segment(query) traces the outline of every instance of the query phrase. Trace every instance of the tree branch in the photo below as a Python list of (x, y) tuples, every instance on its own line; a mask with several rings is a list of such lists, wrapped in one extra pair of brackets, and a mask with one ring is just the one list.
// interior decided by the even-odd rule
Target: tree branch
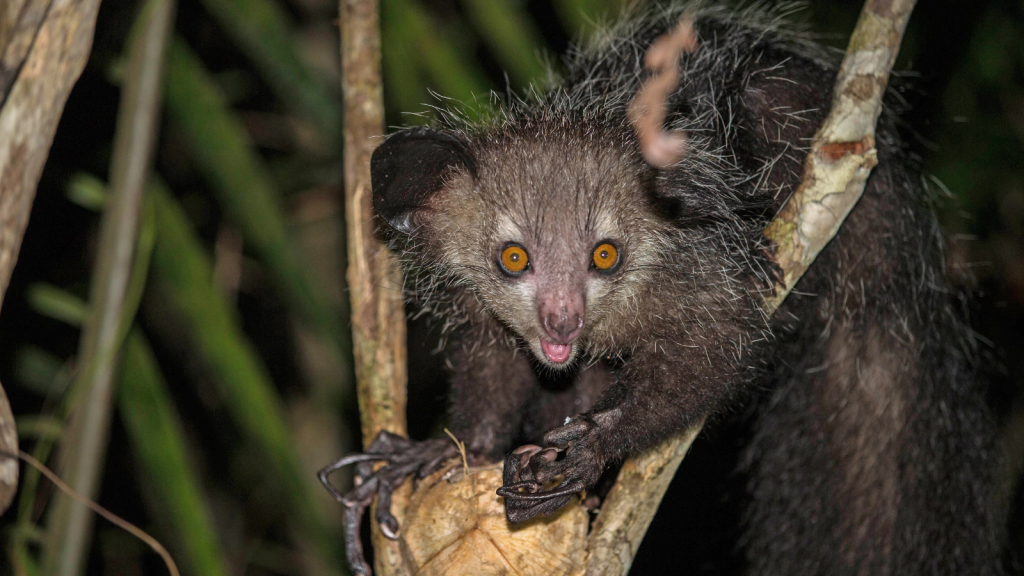
[[(405, 340), (406, 333), (401, 274), (392, 256), (377, 237), (372, 201), (370, 157), (384, 131), (379, 16), (377, 0), (340, 0), (342, 83), (344, 103), (344, 156), (346, 221), (349, 260), (347, 276), (350, 293), (355, 368), (364, 447), (383, 429), (406, 436), (406, 386), (407, 374)], [(376, 523), (372, 523), (377, 575), (406, 574), (397, 542), (384, 538)], [(410, 489), (407, 484), (393, 494), (392, 511), (401, 524)]]
[[(0, 12), (0, 151), (0, 306), (9, 283), (28, 221), (38, 182), (64, 105), (87, 60), (91, 47), (99, 0), (28, 0), (21, 2), (5, 2)], [(18, 446), (13, 417), (6, 397), (0, 388), (0, 449), (16, 454)], [(0, 465), (0, 512), (6, 509), (14, 495), (18, 476), (17, 460), (6, 459)]]
[[(821, 250), (838, 231), (843, 221), (860, 197), (871, 169), (877, 164), (874, 136), (876, 123), (882, 107), (881, 100), (908, 20), (915, 0), (868, 0), (864, 5), (836, 80), (831, 112), (816, 137), (806, 161), (804, 180), (764, 233), (777, 245), (775, 258), (784, 274), (775, 287), (775, 293), (765, 301), (765, 312), (772, 315)], [(673, 475), (699, 429), (693, 429), (675, 437), (625, 464), (591, 532), (587, 575), (626, 574), (663, 494)], [(652, 474), (639, 474), (636, 470), (653, 470)]]

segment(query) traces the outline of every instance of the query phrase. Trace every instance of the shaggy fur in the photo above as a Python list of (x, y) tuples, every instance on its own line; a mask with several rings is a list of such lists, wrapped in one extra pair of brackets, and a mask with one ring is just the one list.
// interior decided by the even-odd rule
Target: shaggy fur
[[(878, 130), (879, 161), (862, 200), (776, 315), (766, 319), (761, 301), (773, 275), (762, 230), (799, 181), (806, 149), (829, 106), (836, 60), (797, 35), (778, 27), (787, 9), (733, 11), (700, 5), (695, 13), (700, 49), (682, 58), (682, 84), (671, 98), (670, 127), (688, 131), (691, 151), (676, 167), (658, 171), (643, 163), (624, 112), (642, 80), (642, 56), (652, 40), (677, 21), (683, 6), (628, 17), (568, 59), (566, 77), (542, 93), (509, 103), (492, 120), (472, 126), (451, 115), (440, 129), (401, 133), (383, 145), (374, 183), (375, 200), (405, 269), (409, 296), (446, 328), (445, 354), (452, 372), (450, 426), (478, 457), (502, 457), (522, 441), (557, 447), (564, 458), (532, 457), (515, 479), (544, 481), (557, 475), (591, 487), (605, 469), (708, 416), (723, 414), (755, 396), (763, 398), (744, 463), (751, 497), (743, 546), (752, 574), (998, 574), (1002, 518), (992, 509), (993, 423), (971, 364), (974, 342), (953, 309), (954, 299), (943, 277), (940, 236), (888, 118)], [(560, 290), (577, 290), (585, 300), (586, 317), (567, 370), (544, 359), (537, 299)], [(532, 269), (521, 278), (501, 274), (495, 257), (510, 240), (528, 248)], [(596, 242), (614, 238), (623, 264), (613, 274), (597, 274), (588, 264)], [(514, 521), (553, 510), (509, 505)], [(405, 144), (422, 156), (403, 164)], [(415, 182), (406, 190), (393, 191), (397, 182)]]

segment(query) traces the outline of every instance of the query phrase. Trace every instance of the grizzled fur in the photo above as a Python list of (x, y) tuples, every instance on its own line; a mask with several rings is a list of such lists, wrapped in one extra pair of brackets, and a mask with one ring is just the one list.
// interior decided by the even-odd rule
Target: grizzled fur
[[(972, 341), (953, 311), (953, 298), (943, 277), (940, 239), (919, 184), (910, 173), (889, 119), (878, 128), (879, 164), (847, 222), (773, 318), (766, 318), (761, 305), (773, 275), (762, 230), (799, 182), (807, 147), (829, 107), (836, 62), (800, 37), (777, 28), (780, 11), (697, 9), (698, 51), (682, 58), (682, 84), (670, 99), (669, 127), (688, 131), (691, 151), (677, 166), (658, 171), (644, 164), (624, 112), (642, 80), (641, 61), (647, 45), (679, 18), (681, 6), (632, 16), (568, 59), (566, 79), (542, 94), (512, 103), (493, 119), (475, 127), (451, 117), (442, 128), (404, 131), (386, 141), (374, 161), (375, 205), (404, 264), (410, 296), (446, 326), (445, 354), (453, 373), (449, 425), (477, 457), (501, 458), (523, 440), (557, 447), (565, 455), (556, 462), (530, 459), (536, 478), (558, 474), (591, 488), (606, 468), (707, 417), (722, 414), (755, 397), (761, 402), (744, 465), (751, 478), (744, 547), (751, 573), (767, 574), (999, 574), (1000, 522), (992, 508), (993, 423), (971, 366)], [(587, 312), (567, 370), (543, 358), (544, 319), (537, 316), (539, 294), (579, 290)], [(532, 268), (526, 276), (501, 274), (496, 256), (509, 241), (527, 247)], [(587, 266), (596, 243), (614, 239), (623, 264), (612, 274), (601, 274)], [(521, 519), (553, 509), (510, 508), (509, 518)]]

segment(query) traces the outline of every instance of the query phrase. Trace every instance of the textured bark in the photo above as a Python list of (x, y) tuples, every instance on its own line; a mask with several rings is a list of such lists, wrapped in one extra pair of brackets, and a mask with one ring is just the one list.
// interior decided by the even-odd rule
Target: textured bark
[[(28, 221), (37, 185), (68, 95), (81, 73), (90, 53), (99, 0), (5, 0), (0, 7), (0, 142), (0, 306), (9, 283)], [(0, 448), (9, 453), (17, 453), (18, 445), (9, 403), (0, 388)], [(16, 488), (18, 463), (13, 460), (0, 461), (0, 513), (8, 506)]]
[[(876, 123), (882, 108), (882, 96), (915, 0), (868, 0), (864, 5), (836, 80), (831, 111), (816, 137), (806, 161), (804, 177), (800, 186), (766, 230), (765, 235), (776, 244), (775, 259), (784, 273), (764, 307), (769, 314), (774, 312), (823, 248), (835, 234), (860, 197), (871, 170), (877, 163), (874, 137)], [(590, 537), (587, 576), (626, 574), (664, 493), (698, 429), (693, 429), (626, 463), (596, 521)]]
[(0, 104), (4, 101), (25, 59), (52, 0), (8, 0), (1, 9), (3, 12), (0, 16)]
[(585, 576), (602, 576), (623, 575), (627, 573), (645, 534), (674, 475), (702, 426), (697, 426), (682, 434), (674, 437), (628, 461), (623, 466), (615, 484), (606, 497), (598, 517), (593, 524), (588, 541), (588, 559)]
[[(345, 198), (349, 264), (347, 274), (350, 293), (355, 368), (364, 447), (383, 429), (406, 436), (406, 379), (405, 319), (400, 270), (376, 234), (376, 220), (372, 207), (370, 157), (384, 130), (378, 5), (376, 0), (340, 0), (342, 83), (344, 102), (344, 146)], [(406, 573), (397, 542), (385, 539), (373, 522), (373, 541), (376, 554), (375, 571), (382, 575)], [(394, 494), (392, 511), (401, 524), (410, 488), (406, 485)]]
[(767, 300), (767, 311), (774, 312), (823, 248), (838, 231), (842, 223), (860, 198), (871, 170), (877, 163), (875, 144), (875, 127), (882, 108), (882, 98), (915, 0), (867, 0), (852, 36), (835, 84), (831, 112), (819, 131), (805, 163), (804, 177), (800, 186), (764, 233), (776, 245), (775, 258), (784, 274), (776, 283), (775, 294)]

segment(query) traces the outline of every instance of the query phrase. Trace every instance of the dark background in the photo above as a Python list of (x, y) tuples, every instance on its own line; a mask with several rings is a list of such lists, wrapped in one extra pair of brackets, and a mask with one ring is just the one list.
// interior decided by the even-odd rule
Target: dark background
[[(162, 472), (138, 448), (150, 439), (123, 418), (131, 403), (117, 403), (99, 501), (166, 543), (187, 573), (267, 574), (334, 574), (340, 560), (309, 544), (314, 531), (336, 540), (340, 509), (316, 484), (313, 471), (355, 446), (358, 433), (347, 344), (342, 213), (336, 3), (329, 0), (180, 0), (175, 30), (222, 103), (215, 119), (190, 98), (166, 106), (155, 165), (191, 228), (191, 237), (214, 269), (198, 269), (228, 308), (235, 331), (204, 339), (213, 328), (187, 321), (174, 280), (154, 260), (136, 321), (138, 332), (151, 348), (166, 395), (158, 406), (179, 425), (177, 439), (189, 465), (184, 480)], [(922, 1), (914, 13), (898, 61), (895, 89), (906, 102), (901, 128), (949, 236), (951, 261), (970, 269), (976, 297), (971, 315), (993, 373), (991, 401), (999, 413), (1007, 460), (1000, 474), (1012, 521), (1007, 565), (1016, 571), (1024, 547), (1018, 478), (1024, 458), (1024, 321), (1024, 5), (1012, 0)], [(126, 37), (142, 6), (141, 0), (103, 0), (91, 59), (65, 109), (38, 192), (22, 250), (0, 317), (0, 375), (17, 415), (22, 448), (46, 457), (55, 441), (73, 447), (74, 440), (60, 436), (70, 410), (80, 329), (62, 313), (62, 303), (87, 300), (100, 214), (68, 196), (84, 174), (106, 181), (118, 108)], [(464, 103), (540, 79), (545, 59), (556, 67), (571, 38), (587, 34), (595, 20), (618, 11), (618, 0), (381, 0), (387, 123), (392, 126), (426, 122), (440, 94)], [(703, 434), (684, 463), (637, 557), (633, 574), (729, 573), (740, 565), (732, 550), (742, 498), (719, 495), (722, 483), (742, 494), (742, 480), (731, 474), (741, 434), (727, 426)], [(298, 258), (322, 296), (317, 311), (341, 330), (334, 340), (324, 337), (279, 279), (283, 272), (256, 237), (274, 221), (241, 223), (229, 200), (246, 190), (226, 184), (218, 169), (246, 173), (268, 191)], [(248, 366), (262, 375), (274, 410), (288, 432), (306, 486), (297, 488), (278, 476), (259, 435), (238, 422), (245, 401), (228, 393), (215, 361), (220, 345), (256, 351)], [(33, 574), (48, 550), (45, 534), (51, 487), (43, 483), (23, 492), (2, 521), (3, 573)], [(444, 393), (432, 333), (419, 322), (410, 329), (410, 433), (417, 438), (438, 433)], [(138, 574), (164, 570), (156, 556), (123, 532), (100, 520), (89, 558), (89, 573)], [(861, 3), (813, 1), (794, 17), (825, 43), (843, 50)], [(200, 532), (172, 519), (177, 494), (186, 480), (199, 495), (213, 543), (196, 543)], [(223, 130), (200, 131), (225, 119), (243, 138), (240, 152)], [(302, 500), (315, 503), (320, 524), (295, 511)], [(210, 564), (193, 557), (204, 545), (218, 552)]]

